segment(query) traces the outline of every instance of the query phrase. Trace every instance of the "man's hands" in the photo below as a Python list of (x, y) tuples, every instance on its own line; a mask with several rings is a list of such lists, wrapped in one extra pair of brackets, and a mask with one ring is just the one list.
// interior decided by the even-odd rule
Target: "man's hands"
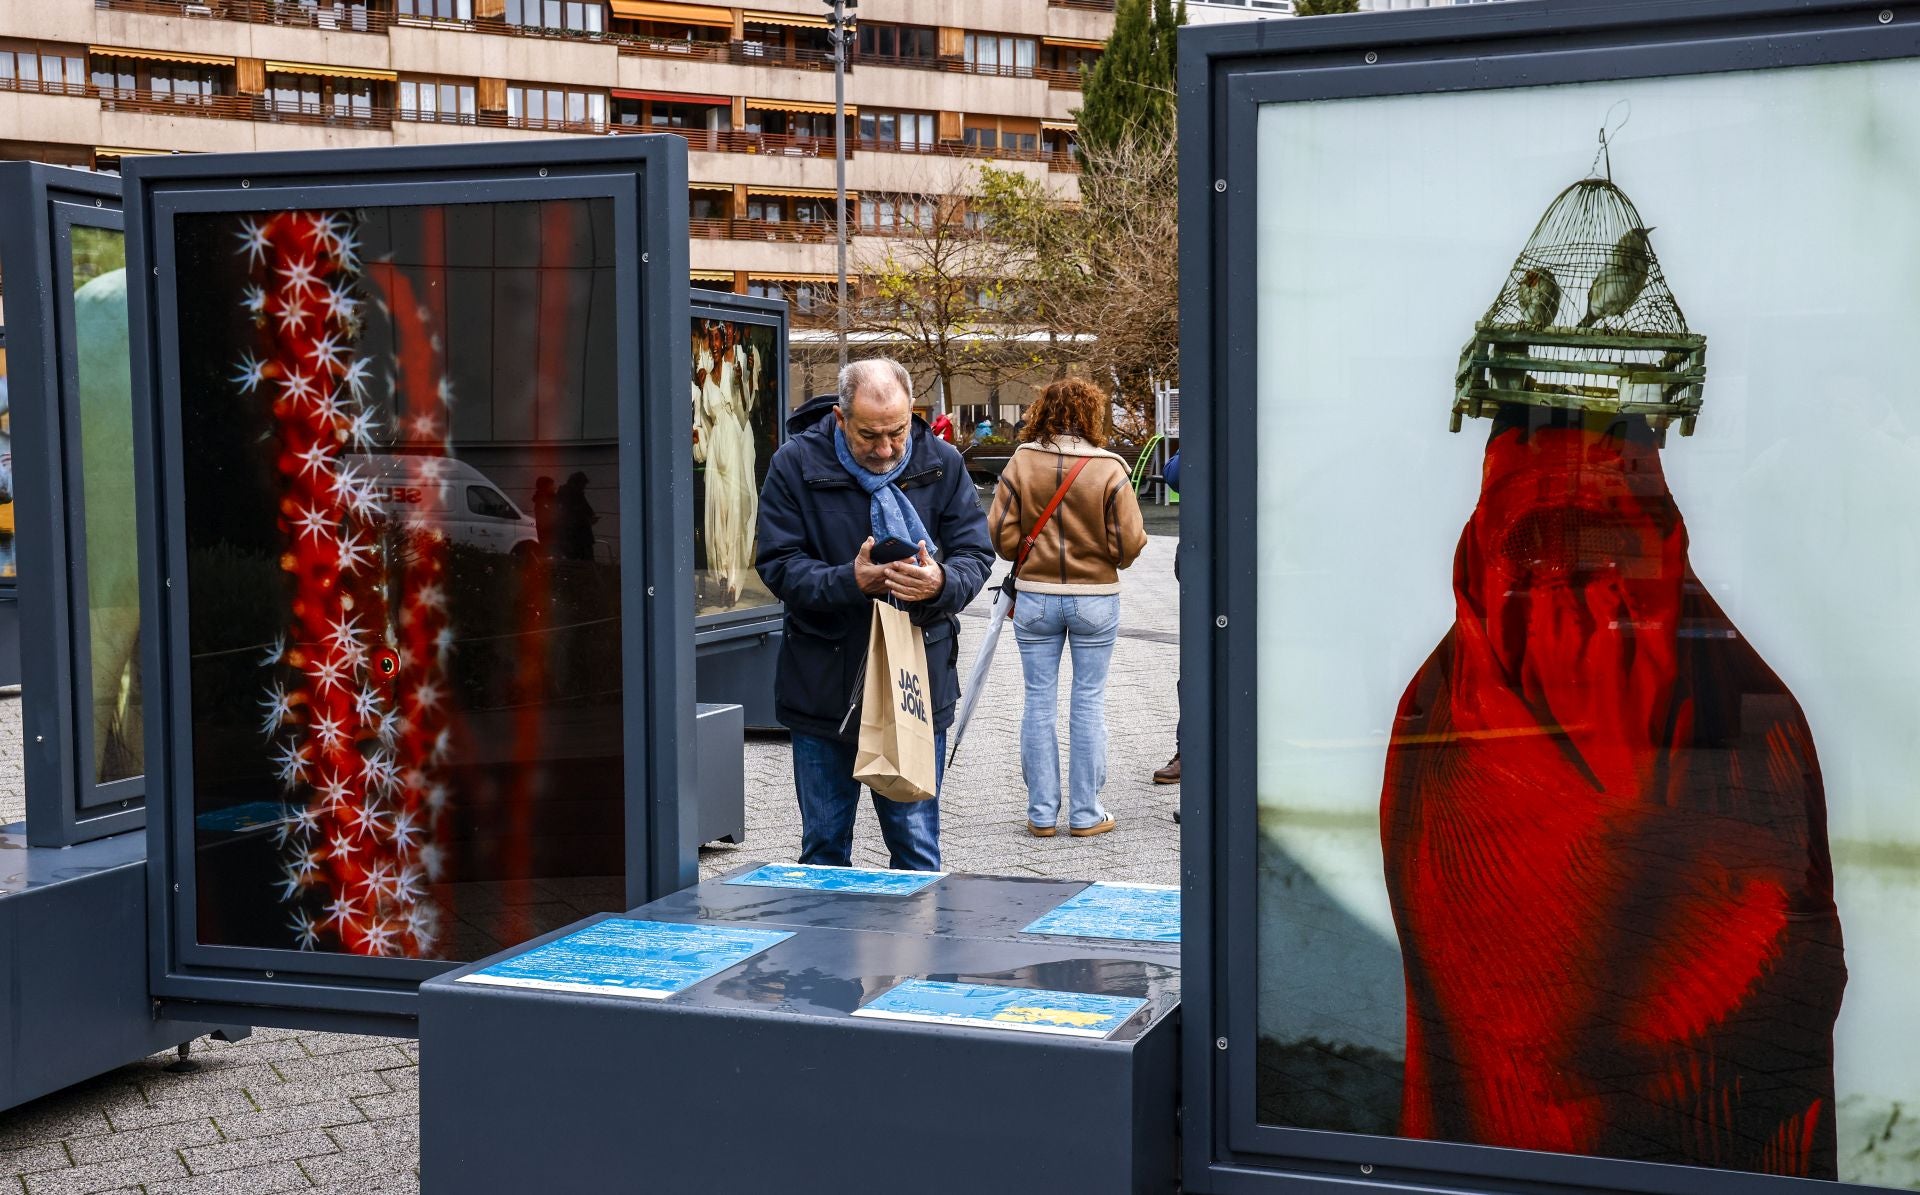
[(858, 587), (862, 593), (872, 597), (887, 597), (891, 592), (887, 579), (888, 566), (877, 564), (871, 559), (871, 552), (876, 540), (870, 535), (863, 543), (853, 562), (854, 576)]
[(944, 585), (944, 569), (928, 552), (925, 541), (920, 541), (917, 558), (884, 565), (876, 564), (870, 556), (875, 540), (870, 536), (863, 543), (853, 563), (855, 581), (861, 591), (871, 597), (891, 597), (910, 602), (930, 600), (940, 593)]

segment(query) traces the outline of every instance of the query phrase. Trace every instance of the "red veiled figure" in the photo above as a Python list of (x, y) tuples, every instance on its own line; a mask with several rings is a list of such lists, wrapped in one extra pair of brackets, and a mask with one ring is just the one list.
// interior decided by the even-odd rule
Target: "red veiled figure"
[(1832, 1030), (1846, 983), (1818, 764), (1808, 724), (1794, 697), (1717, 606), (1689, 568), (1685, 523), (1666, 484), (1655, 436), (1644, 420), (1503, 406), (1487, 446), (1480, 499), (1456, 549), (1454, 624), (1404, 692), (1388, 752), (1381, 808), (1386, 877), (1404, 961), (1408, 1015), (1402, 1134), (1410, 1137), (1827, 1178), (1836, 1177)]

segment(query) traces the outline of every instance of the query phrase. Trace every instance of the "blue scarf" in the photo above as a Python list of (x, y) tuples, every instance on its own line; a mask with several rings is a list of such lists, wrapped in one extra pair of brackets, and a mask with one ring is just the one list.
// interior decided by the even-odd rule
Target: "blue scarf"
[(895, 483), (910, 463), (912, 452), (912, 437), (910, 432), (899, 463), (886, 474), (877, 474), (861, 467), (852, 456), (842, 430), (836, 422), (833, 432), (835, 453), (842, 467), (870, 497), (870, 524), (875, 541), (893, 537), (915, 545), (925, 540), (930, 553), (938, 550), (917, 511)]

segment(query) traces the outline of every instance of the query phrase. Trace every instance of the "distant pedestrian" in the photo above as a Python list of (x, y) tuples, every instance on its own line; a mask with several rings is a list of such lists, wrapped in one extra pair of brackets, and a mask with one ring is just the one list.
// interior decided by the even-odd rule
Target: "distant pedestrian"
[(934, 417), (931, 426), (931, 430), (934, 435), (950, 444), (955, 443), (955, 429), (952, 421), (944, 411)]
[(974, 431), (975, 438), (983, 440), (992, 437), (994, 433), (994, 427), (990, 419), (983, 416), (978, 423)]
[(589, 560), (593, 558), (594, 533), (593, 528), (600, 518), (585, 496), (589, 478), (584, 472), (574, 472), (556, 492), (555, 519), (559, 548), (558, 554), (566, 559)]
[(1013, 579), (1018, 594), (1012, 616), (1026, 679), (1021, 742), (1022, 773), (1028, 792), (1028, 832), (1037, 837), (1054, 836), (1062, 797), (1056, 729), (1060, 656), (1070, 646), (1074, 673), (1070, 701), (1069, 834), (1078, 837), (1107, 833), (1117, 821), (1098, 801), (1107, 774), (1106, 683), (1119, 625), (1119, 571), (1134, 563), (1147, 541), (1127, 462), (1104, 448), (1107, 396), (1085, 379), (1069, 378), (1051, 383), (1028, 412), (1021, 442), (1001, 475), (988, 520), (1000, 556), (1017, 562)]

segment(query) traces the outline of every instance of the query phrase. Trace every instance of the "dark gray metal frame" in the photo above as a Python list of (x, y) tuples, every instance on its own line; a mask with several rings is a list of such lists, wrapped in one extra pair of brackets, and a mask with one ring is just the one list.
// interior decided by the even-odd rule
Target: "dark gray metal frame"
[(249, 1024), (325, 1024), (404, 1032), (421, 981), (458, 964), (200, 944), (195, 938), (195, 889), (186, 587), (171, 580), (184, 567), (183, 488), (172, 217), (184, 212), (273, 210), (304, 206), (439, 204), (595, 197), (614, 200), (616, 296), (620, 305), (617, 382), (624, 624), (627, 904), (638, 905), (696, 882), (698, 849), (692, 818), (681, 818), (681, 794), (693, 788), (692, 591), (681, 582), (691, 568), (689, 463), (679, 447), (689, 440), (686, 148), (671, 135), (613, 139), (320, 152), (154, 157), (127, 163), (129, 270), (145, 284), (131, 294), (138, 486), (149, 499), (141, 518), (142, 587), (158, 616), (143, 649), (149, 697), (147, 754), (158, 813), (149, 826), (152, 992), (164, 1000), (245, 1009)]
[[(778, 346), (778, 444), (786, 443), (785, 414), (788, 410), (789, 340), (789, 306), (786, 300), (692, 289), (690, 320), (703, 318), (774, 327)], [(770, 604), (696, 617), (696, 649), (750, 635), (763, 635), (780, 628), (785, 604), (776, 601)]]
[(1834, 1189), (1816, 1180), (1261, 1125), (1256, 1119), (1257, 889), (1256, 737), (1259, 528), (1247, 497), (1261, 462), (1257, 407), (1259, 352), (1256, 293), (1257, 115), (1262, 104), (1686, 75), (1920, 57), (1920, 3), (1903, 0), (1517, 0), (1513, 2), (1183, 30), (1180, 40), (1182, 383), (1186, 393), (1184, 521), (1188, 538), (1182, 604), (1185, 746), (1183, 906), (1183, 1177), (1188, 1192), (1350, 1192), (1357, 1187), (1403, 1192), (1451, 1190), (1685, 1192), (1689, 1195), (1771, 1195)]
[(112, 176), (34, 163), (2, 163), (0, 172), (0, 254), (12, 299), (9, 304), (8, 367), (14, 471), (18, 613), (25, 632), (20, 638), (22, 732), (30, 845), (63, 847), (142, 827), (145, 777), (95, 784), (90, 739), (89, 644), (85, 509), (79, 465), (80, 417), (76, 387), (70, 245), (73, 226), (122, 229), (121, 182)]

